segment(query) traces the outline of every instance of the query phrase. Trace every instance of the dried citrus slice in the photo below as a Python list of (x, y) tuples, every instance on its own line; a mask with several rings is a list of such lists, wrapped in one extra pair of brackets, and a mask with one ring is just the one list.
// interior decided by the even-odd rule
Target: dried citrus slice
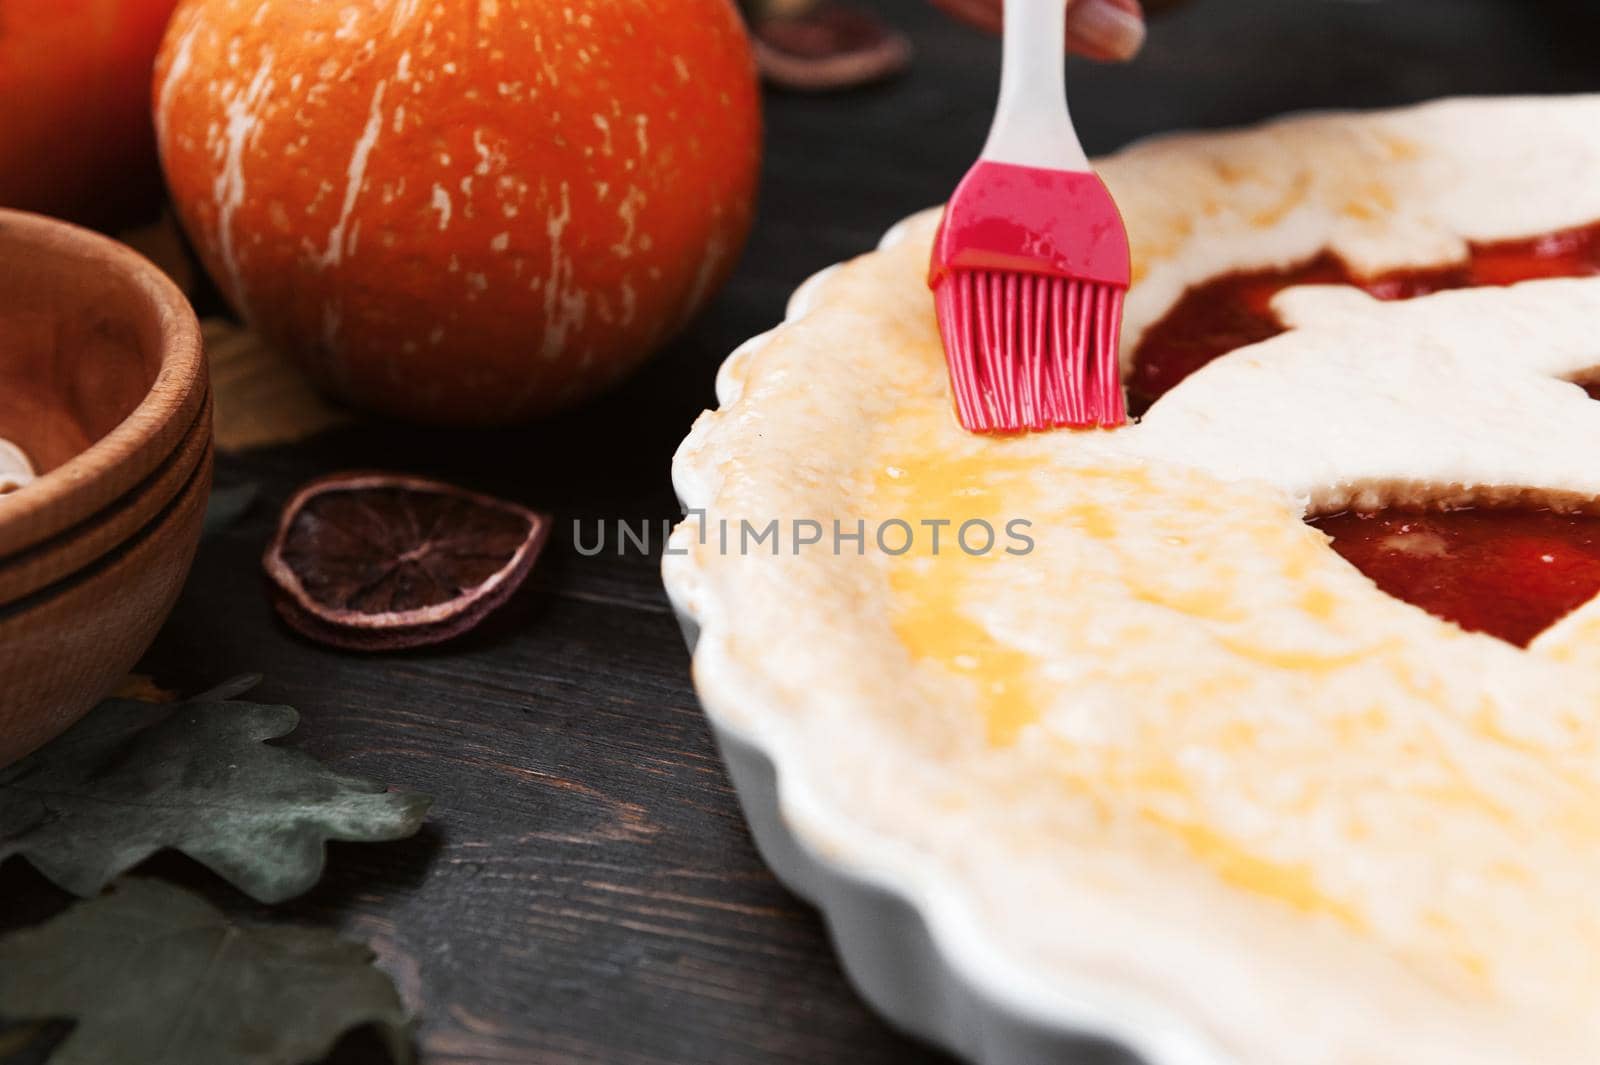
[(443, 642), (472, 628), (510, 597), (532, 568), (546, 537), (550, 519), (523, 507), (436, 481), (400, 475), (358, 472), (331, 475), (306, 484), (285, 506), (277, 533), (263, 560), (278, 611), (290, 627), (319, 642), (355, 650), (392, 650)]
[(791, 90), (820, 92), (849, 88), (884, 80), (905, 70), (913, 54), (909, 40), (869, 12), (831, 2), (801, 12), (757, 15), (750, 27), (758, 68), (769, 82)]

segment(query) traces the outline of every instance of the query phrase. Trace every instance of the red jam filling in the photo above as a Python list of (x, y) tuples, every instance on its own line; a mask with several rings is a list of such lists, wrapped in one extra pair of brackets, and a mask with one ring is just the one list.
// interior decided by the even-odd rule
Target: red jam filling
[[(1333, 537), (1333, 548), (1390, 594), (1471, 631), (1480, 631), (1521, 646), (1600, 592), (1600, 518), (1541, 510), (1467, 509), (1429, 513), (1388, 510), (1366, 515), (1346, 512), (1310, 522)], [(1324, 255), (1294, 268), (1227, 275), (1190, 289), (1161, 321), (1145, 334), (1136, 353), (1130, 386), (1132, 410), (1140, 412), (1198, 368), (1227, 352), (1284, 331), (1268, 305), (1275, 293), (1293, 285), (1339, 283), (1359, 286), (1379, 299), (1406, 299), (1446, 289), (1509, 284), (1539, 278), (1600, 275), (1600, 223), (1529, 239), (1471, 246), (1469, 261), (1455, 266), (1358, 280), (1334, 255)], [(1600, 384), (1589, 385), (1590, 395), (1600, 400)]]
[(1338, 258), (1327, 254), (1293, 268), (1228, 274), (1189, 289), (1169, 313), (1146, 332), (1138, 347), (1129, 384), (1131, 407), (1139, 413), (1193, 372), (1228, 351), (1275, 336), (1284, 330), (1268, 305), (1275, 294), (1288, 287), (1307, 284), (1345, 284), (1358, 286), (1381, 300), (1406, 299), (1448, 289), (1502, 285), (1539, 278), (1600, 275), (1600, 225), (1593, 225), (1522, 240), (1471, 246), (1470, 258), (1460, 265), (1422, 271), (1398, 272), (1367, 280), (1356, 279)]
[(1483, 632), (1523, 647), (1553, 624), (1600, 592), (1600, 518), (1541, 510), (1468, 509), (1431, 513), (1388, 510), (1369, 515), (1348, 512), (1311, 520), (1311, 524), (1333, 538), (1332, 547), (1389, 594), (1471, 631)]

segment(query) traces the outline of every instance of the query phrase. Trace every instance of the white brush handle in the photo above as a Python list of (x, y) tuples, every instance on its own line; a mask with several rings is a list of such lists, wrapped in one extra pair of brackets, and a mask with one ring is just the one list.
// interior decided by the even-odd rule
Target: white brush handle
[(995, 118), (981, 158), (997, 162), (1053, 169), (1086, 171), (1091, 168), (1071, 121), (1065, 93), (1065, 0), (1005, 0), (1003, 62), (999, 100)]

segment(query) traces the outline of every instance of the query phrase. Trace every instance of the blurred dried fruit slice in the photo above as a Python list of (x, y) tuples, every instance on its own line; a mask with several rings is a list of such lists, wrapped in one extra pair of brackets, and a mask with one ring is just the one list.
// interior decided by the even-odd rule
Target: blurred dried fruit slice
[(510, 597), (532, 568), (546, 537), (550, 519), (520, 506), (432, 480), (380, 473), (343, 473), (321, 478), (303, 487), (285, 507), (277, 535), (263, 559), (279, 614), (296, 630), (317, 641), (342, 648), (373, 651), (401, 649), (442, 642), (469, 630)]
[(758, 66), (766, 80), (785, 88), (809, 91), (821, 91), (848, 88), (883, 80), (904, 70), (911, 58), (910, 41), (870, 13), (828, 2), (797, 14), (765, 14), (752, 19), (751, 31)]

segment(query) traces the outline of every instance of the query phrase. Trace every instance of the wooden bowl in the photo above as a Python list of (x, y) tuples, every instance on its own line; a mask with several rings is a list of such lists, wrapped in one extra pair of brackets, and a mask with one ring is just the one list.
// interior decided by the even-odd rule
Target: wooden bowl
[(0, 766), (10, 762), (65, 729), (112, 689), (147, 647), (174, 602), (192, 561), (209, 492), (211, 464), (209, 388), (198, 325), (183, 295), (156, 267), (126, 247), (93, 232), (41, 217), (0, 209), (0, 436), (21, 445), (42, 476), (0, 500)]
[(0, 364), (0, 435), (21, 446), (44, 477), (6, 500), (0, 515), (0, 558), (42, 542), (102, 511), (159, 467), (195, 422), (207, 390), (207, 377), (197, 322), (185, 298), (161, 271), (129, 248), (96, 233), (40, 216), (0, 209)]

